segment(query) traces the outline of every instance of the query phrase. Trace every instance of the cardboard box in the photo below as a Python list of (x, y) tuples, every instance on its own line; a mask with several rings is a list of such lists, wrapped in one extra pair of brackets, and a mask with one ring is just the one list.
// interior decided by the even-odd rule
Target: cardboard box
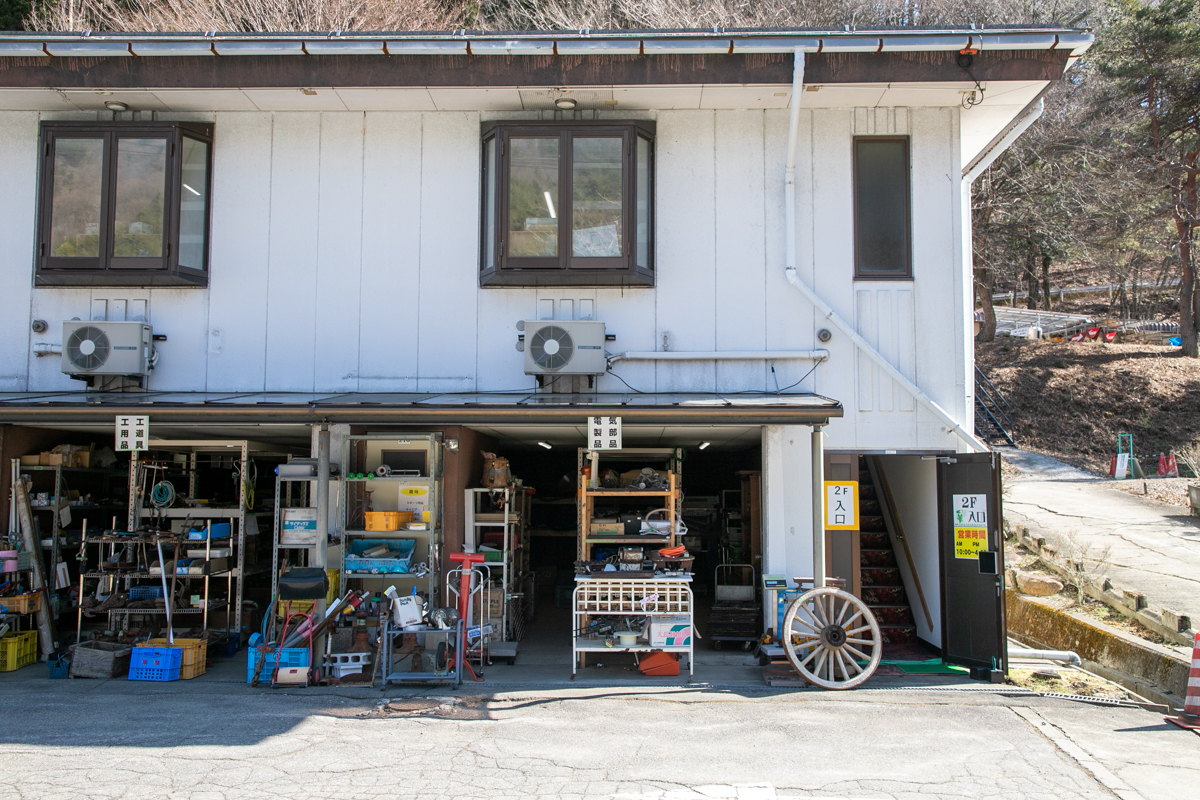
[(62, 454), (47, 452), (42, 452), (39, 457), (39, 462), (40, 466), (62, 466), (66, 457)]
[(40, 466), (40, 454), (33, 454), (31, 455), (24, 455), (20, 456), (20, 466)]
[(616, 537), (625, 535), (625, 527), (623, 523), (619, 522), (598, 522), (592, 521), (590, 529), (591, 535), (612, 536)]
[(317, 509), (312, 507), (288, 508), (282, 509), (282, 517), (280, 539), (280, 544), (287, 546), (315, 546), (317, 542)]
[(650, 632), (650, 646), (657, 647), (689, 646), (692, 642), (692, 628), (689, 615), (665, 615), (651, 617)]

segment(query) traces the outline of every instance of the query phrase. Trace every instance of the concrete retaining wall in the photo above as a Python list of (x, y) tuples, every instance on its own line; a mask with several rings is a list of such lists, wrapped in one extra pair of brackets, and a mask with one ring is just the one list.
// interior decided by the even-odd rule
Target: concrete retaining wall
[[(1190, 662), (1165, 649), (1122, 632), (1105, 628), (1036, 601), (1009, 589), (1006, 594), (1006, 603), (1009, 633), (1018, 639), (1041, 648), (1075, 651), (1086, 664), (1090, 662), (1110, 671), (1127, 676), (1157, 689), (1159, 693), (1173, 695), (1172, 701), (1179, 705), (1186, 693)], [(1136, 693), (1138, 688), (1129, 686)]]

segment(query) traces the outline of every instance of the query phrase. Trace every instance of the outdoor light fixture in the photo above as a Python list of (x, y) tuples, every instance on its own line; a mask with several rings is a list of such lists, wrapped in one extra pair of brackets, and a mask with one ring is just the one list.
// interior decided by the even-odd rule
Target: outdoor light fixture
[(547, 449), (547, 450), (552, 449), (552, 445), (549, 443), (544, 441), (540, 441), (536, 443), (541, 447)]
[(560, 97), (555, 100), (554, 104), (557, 109), (565, 111), (570, 111), (575, 109), (577, 105), (577, 101), (575, 99), (567, 97)]
[(703, 450), (707, 448), (712, 444), (708, 441), (704, 441), (699, 444), (699, 450)]
[(111, 100), (104, 103), (106, 109), (115, 112), (125, 112), (129, 110), (128, 104), (119, 101)]

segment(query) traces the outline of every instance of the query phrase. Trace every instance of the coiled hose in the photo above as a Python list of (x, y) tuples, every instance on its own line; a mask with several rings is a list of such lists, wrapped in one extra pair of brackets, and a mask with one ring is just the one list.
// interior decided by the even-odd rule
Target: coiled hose
[(172, 506), (176, 498), (176, 492), (172, 482), (165, 480), (158, 482), (152, 487), (150, 501), (155, 508), (164, 509)]

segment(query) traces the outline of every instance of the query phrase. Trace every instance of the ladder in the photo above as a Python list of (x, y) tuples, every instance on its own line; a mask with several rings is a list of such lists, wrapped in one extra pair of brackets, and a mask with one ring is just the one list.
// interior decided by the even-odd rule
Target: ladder
[(1016, 446), (1012, 434), (1014, 430), (1011, 406), (999, 391), (978, 366), (975, 366), (975, 432), (978, 437), (990, 446), (996, 444)]

